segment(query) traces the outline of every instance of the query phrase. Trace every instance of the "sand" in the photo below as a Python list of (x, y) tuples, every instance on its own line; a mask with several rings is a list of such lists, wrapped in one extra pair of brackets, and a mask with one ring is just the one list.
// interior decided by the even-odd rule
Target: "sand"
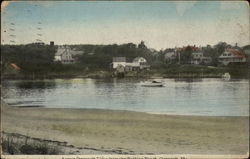
[[(12, 107), (2, 103), (1, 106), (1, 121), (2, 131), (9, 133), (16, 133), (36, 138), (66, 142), (74, 147), (91, 148), (99, 152), (122, 154), (187, 154), (240, 155), (244, 155), (248, 153), (248, 143), (249, 145), (248, 133), (249, 117), (215, 117), (193, 116), (162, 115), (125, 111), (102, 110), (96, 109), (65, 109), (43, 108), (22, 108)], [(88, 154), (90, 151), (81, 151), (81, 153)]]

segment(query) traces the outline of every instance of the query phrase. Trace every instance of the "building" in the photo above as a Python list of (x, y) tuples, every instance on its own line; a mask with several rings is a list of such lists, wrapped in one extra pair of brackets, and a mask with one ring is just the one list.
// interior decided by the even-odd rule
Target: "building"
[(134, 67), (139, 67), (141, 69), (149, 68), (150, 67), (147, 63), (147, 60), (145, 58), (141, 57), (137, 57), (133, 60), (132, 65)]
[(243, 47), (242, 50), (244, 54), (245, 54), (248, 62), (250, 61), (250, 45), (247, 45)]
[(113, 60), (112, 65), (111, 63), (113, 69), (117, 69), (118, 66), (123, 66), (125, 69), (125, 71), (130, 71), (142, 69), (148, 68), (150, 67), (147, 63), (146, 59), (142, 57), (137, 57), (132, 61), (134, 62), (126, 62), (126, 58), (124, 57), (113, 57)]
[(172, 63), (172, 61), (176, 60), (177, 56), (176, 52), (167, 52), (166, 54), (165, 52), (164, 59), (166, 63)]
[(191, 64), (210, 64), (212, 62), (212, 58), (210, 57), (205, 57), (203, 54), (203, 52), (193, 52), (191, 56)]
[(75, 56), (80, 54), (84, 54), (83, 53), (82, 51), (77, 51), (73, 50), (68, 46), (59, 46), (56, 53), (55, 54), (54, 61), (57, 62), (61, 62), (63, 64), (72, 64), (76, 62)]
[(113, 57), (112, 68), (115, 68), (113, 69), (117, 68), (118, 65), (122, 65), (124, 68), (126, 65), (126, 58), (124, 57)]
[(219, 56), (219, 62), (220, 62), (225, 65), (228, 65), (230, 63), (245, 63), (246, 61), (246, 55), (239, 51), (240, 50), (234, 49), (226, 49), (223, 54)]

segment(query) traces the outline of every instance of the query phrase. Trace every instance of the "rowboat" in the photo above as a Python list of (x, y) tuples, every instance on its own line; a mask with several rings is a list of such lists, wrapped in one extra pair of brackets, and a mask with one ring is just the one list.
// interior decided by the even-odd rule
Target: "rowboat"
[(153, 81), (149, 81), (141, 82), (140, 85), (144, 87), (163, 87), (164, 86), (162, 82), (154, 80)]

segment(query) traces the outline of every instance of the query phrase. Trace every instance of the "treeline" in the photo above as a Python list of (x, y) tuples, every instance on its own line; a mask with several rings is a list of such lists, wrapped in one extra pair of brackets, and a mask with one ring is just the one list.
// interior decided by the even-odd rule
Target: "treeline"
[(87, 45), (71, 46), (79, 50), (83, 50), (85, 53), (81, 55), (78, 55), (77, 58), (80, 64), (84, 65), (91, 68), (108, 68), (109, 66), (112, 62), (112, 58), (115, 57), (126, 57), (127, 61), (132, 61), (134, 58), (139, 57), (145, 57), (150, 64), (153, 60), (153, 55), (151, 50), (147, 48), (143, 41), (137, 46), (136, 44), (130, 43), (119, 45), (115, 44), (111, 45)]
[(64, 65), (59, 62), (55, 63), (54, 58), (57, 48), (57, 46), (43, 45), (34, 44), (20, 45), (1, 45), (2, 71), (6, 71), (9, 65), (13, 63), (20, 67), (22, 73), (27, 74), (31, 73), (42, 74), (52, 72), (58, 73), (83, 71), (85, 70), (108, 69), (113, 57), (124, 56), (128, 61), (132, 61), (136, 57), (140, 56), (146, 58), (149, 63), (153, 61), (152, 51), (146, 47), (143, 41), (138, 45), (130, 43), (119, 45), (115, 44), (111, 45), (69, 45), (72, 49), (79, 50), (83, 51), (84, 53), (80, 55), (76, 55), (75, 57), (77, 60), (76, 64), (70, 64)]
[(29, 44), (27, 45), (1, 45), (1, 59), (2, 71), (5, 71), (12, 62), (21, 68), (22, 68), (23, 73), (35, 72), (40, 73), (40, 72), (44, 72), (49, 69), (50, 66), (53, 65), (53, 61), (56, 49), (54, 46), (46, 45)]
[[(1, 63), (2, 71), (6, 71), (10, 63), (14, 63), (20, 67), (22, 73), (27, 74), (34, 73), (38, 74), (55, 73), (62, 73), (70, 72), (74, 73), (81, 72), (88, 70), (108, 70), (111, 63), (113, 57), (126, 57), (127, 61), (132, 61), (136, 57), (144, 57), (148, 62), (151, 66), (152, 69), (162, 69), (170, 67), (165, 60), (164, 55), (169, 52), (173, 52), (176, 48), (168, 48), (164, 50), (157, 51), (153, 49), (148, 48), (142, 40), (138, 45), (131, 43), (124, 44), (118, 45), (119, 44), (103, 45), (68, 45), (73, 49), (85, 52), (80, 55), (76, 55), (77, 63), (69, 65), (70, 64), (64, 65), (60, 63), (54, 63), (54, 57), (58, 46), (44, 45), (33, 44), (21, 45), (1, 45)], [(226, 48), (230, 48), (235, 47), (228, 44), (224, 42), (221, 42), (213, 46), (208, 45), (201, 48), (204, 55), (212, 58), (212, 66), (219, 66), (218, 58), (225, 50)], [(188, 46), (187, 49), (181, 51), (181, 64), (187, 64), (191, 57), (192, 51), (191, 46)], [(243, 47), (237, 47), (240, 51), (244, 51), (244, 49), (249, 49), (249, 45)], [(178, 63), (177, 58), (175, 63)]]

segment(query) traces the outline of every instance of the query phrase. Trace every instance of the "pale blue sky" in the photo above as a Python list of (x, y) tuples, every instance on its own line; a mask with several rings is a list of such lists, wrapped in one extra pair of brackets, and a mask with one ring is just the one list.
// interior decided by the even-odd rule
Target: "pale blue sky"
[[(53, 40), (57, 44), (111, 44), (116, 43), (120, 44), (129, 42), (138, 43), (143, 39), (149, 47), (157, 49), (187, 45), (198, 45), (215, 44), (220, 41), (224, 41), (233, 44), (237, 43), (243, 45), (249, 44), (249, 9), (246, 2), (235, 2), (231, 1), (225, 2), (219, 2), (205, 1), (201, 2), (195, 1), (190, 2), (184, 1), (185, 2), (158, 1), (154, 2), (144, 1), (92, 1), (73, 1), (41, 2), (32, 1), (30, 2), (9, 2), (1, 5), (3, 9), (1, 13), (2, 23), (1, 21), (2, 30), (1, 28), (2, 43), (8, 43), (12, 40), (19, 44), (34, 43), (36, 39), (40, 39), (46, 43)], [(42, 36), (36, 35), (41, 33)], [(16, 37), (10, 36), (15, 35)]]

